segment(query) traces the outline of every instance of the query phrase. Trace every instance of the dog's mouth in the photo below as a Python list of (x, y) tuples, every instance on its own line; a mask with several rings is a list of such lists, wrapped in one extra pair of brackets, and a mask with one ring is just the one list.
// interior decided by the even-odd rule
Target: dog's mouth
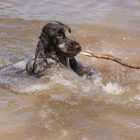
[(67, 43), (68, 44), (63, 43), (58, 46), (57, 52), (59, 52), (60, 54), (60, 52), (65, 54), (67, 56), (65, 57), (71, 58), (75, 57), (82, 49), (79, 43), (75, 41), (72, 40)]
[(70, 58), (72, 58), (78, 54), (82, 49), (79, 43), (75, 41), (72, 41), (69, 45), (67, 51), (67, 56)]
[(72, 58), (76, 56), (80, 51), (76, 52), (73, 52), (71, 51), (67, 53), (67, 57), (70, 58)]

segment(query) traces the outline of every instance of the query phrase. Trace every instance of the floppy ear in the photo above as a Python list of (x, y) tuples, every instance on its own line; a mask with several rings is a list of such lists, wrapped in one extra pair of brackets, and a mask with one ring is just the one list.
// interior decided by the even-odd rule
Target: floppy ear
[(44, 71), (45, 70), (44, 63), (47, 63), (47, 49), (49, 49), (48, 41), (46, 36), (42, 33), (41, 34), (39, 37), (39, 40), (37, 46), (35, 54), (35, 57), (33, 65), (33, 73), (35, 74), (39, 74), (39, 73)]
[(39, 37), (39, 42), (41, 42), (44, 46), (44, 47), (48, 45), (48, 39), (49, 41), (48, 36), (49, 35), (47, 35), (42, 32), (40, 36)]
[(54, 49), (52, 44), (52, 40), (53, 40), (50, 34), (50, 31), (47, 31), (50, 29), (46, 29), (45, 32), (43, 29), (41, 35), (39, 37), (39, 41), (37, 47), (44, 49), (44, 52), (48, 53), (46, 52), (51, 53)]
[(39, 35), (39, 40), (37, 46), (35, 56), (35, 58), (39, 57), (46, 58), (45, 54), (46, 54), (47, 49), (49, 49), (47, 36), (45, 36), (42, 32), (40, 36)]

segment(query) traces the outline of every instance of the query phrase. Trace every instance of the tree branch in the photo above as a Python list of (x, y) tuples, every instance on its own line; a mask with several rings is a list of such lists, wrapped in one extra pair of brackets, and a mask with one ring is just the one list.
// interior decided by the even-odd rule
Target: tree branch
[(124, 62), (122, 59), (112, 56), (114, 55), (104, 54), (98, 54), (91, 52), (93, 53), (87, 52), (85, 52), (81, 51), (80, 54), (83, 55), (91, 57), (93, 57), (101, 59), (105, 59), (114, 61), (124, 66), (136, 69), (140, 69), (140, 65), (136, 65)]

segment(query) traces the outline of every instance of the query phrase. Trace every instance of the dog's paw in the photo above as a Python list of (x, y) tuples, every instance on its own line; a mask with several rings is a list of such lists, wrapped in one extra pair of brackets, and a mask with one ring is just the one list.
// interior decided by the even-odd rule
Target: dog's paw
[(96, 73), (94, 69), (91, 69), (91, 71), (90, 69), (86, 75), (86, 78), (89, 79), (93, 79), (93, 78), (95, 74)]

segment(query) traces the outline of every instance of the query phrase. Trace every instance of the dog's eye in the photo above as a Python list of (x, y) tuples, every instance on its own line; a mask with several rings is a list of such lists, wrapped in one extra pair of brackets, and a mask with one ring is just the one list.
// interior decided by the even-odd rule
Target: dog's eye
[(69, 33), (71, 33), (71, 29), (70, 28), (68, 29)]
[(64, 33), (62, 29), (60, 29), (59, 31), (58, 29), (57, 36), (58, 37), (59, 37), (63, 36)]

